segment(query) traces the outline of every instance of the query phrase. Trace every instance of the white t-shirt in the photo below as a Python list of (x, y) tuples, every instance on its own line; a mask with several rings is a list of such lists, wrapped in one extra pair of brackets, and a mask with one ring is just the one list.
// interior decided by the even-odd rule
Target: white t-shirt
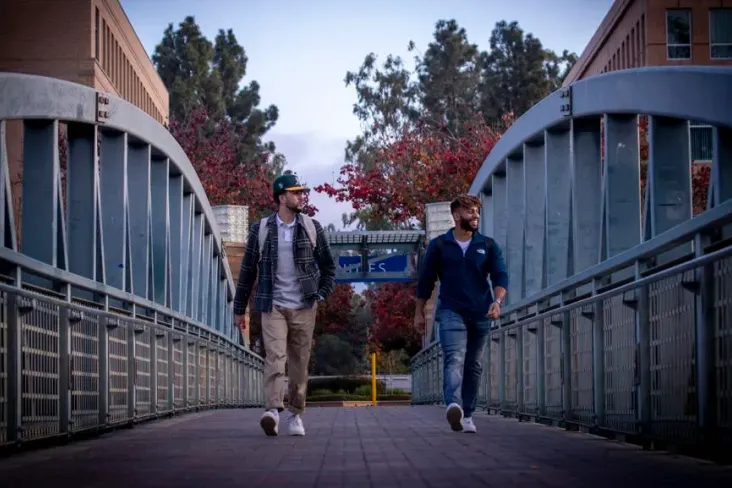
[(470, 239), (466, 241), (461, 241), (457, 239), (455, 239), (455, 240), (463, 251), (463, 255), (465, 256), (466, 252), (470, 245), (472, 239)]

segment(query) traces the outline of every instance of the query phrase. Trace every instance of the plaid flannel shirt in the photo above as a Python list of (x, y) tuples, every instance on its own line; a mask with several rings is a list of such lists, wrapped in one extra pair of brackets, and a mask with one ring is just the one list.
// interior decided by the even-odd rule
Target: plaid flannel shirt
[[(276, 214), (272, 214), (268, 219), (269, 230), (260, 262), (258, 237), (260, 224), (258, 220), (250, 229), (245, 254), (241, 264), (234, 302), (234, 315), (240, 315), (245, 312), (254, 284), (259, 274), (259, 281), (254, 302), (254, 311), (271, 313), (273, 305), (273, 289), (278, 259), (278, 234)], [(317, 236), (316, 240), (317, 246), (313, 248), (298, 214), (293, 241), (295, 266), (302, 289), (306, 306), (311, 306), (318, 297), (326, 299), (334, 289), (335, 281), (335, 264), (325, 232), (320, 223), (314, 220)]]

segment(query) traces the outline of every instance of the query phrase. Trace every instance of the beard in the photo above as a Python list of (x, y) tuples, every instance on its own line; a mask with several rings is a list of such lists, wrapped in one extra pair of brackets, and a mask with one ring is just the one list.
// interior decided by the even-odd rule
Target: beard
[(294, 203), (286, 203), (286, 207), (291, 211), (296, 214), (301, 213), (303, 209), (302, 205)]
[(459, 224), (460, 228), (463, 230), (470, 232), (474, 232), (478, 229), (478, 225), (473, 223), (471, 219), (462, 219), (461, 217)]

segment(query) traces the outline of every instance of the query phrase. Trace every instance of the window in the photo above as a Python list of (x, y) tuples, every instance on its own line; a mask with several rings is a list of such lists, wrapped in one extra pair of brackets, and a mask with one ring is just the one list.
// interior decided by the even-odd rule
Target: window
[(724, 9), (710, 9), (710, 55), (712, 59), (732, 59), (732, 9), (728, 8)]
[(696, 121), (690, 121), (689, 124), (690, 146), (691, 157), (692, 161), (712, 161), (713, 143), (712, 126)]
[(100, 14), (98, 8), (95, 11), (95, 58), (98, 62), (100, 58), (100, 19)]
[(667, 45), (667, 55), (668, 59), (691, 59), (691, 14), (689, 9), (673, 9), (667, 11), (666, 17)]

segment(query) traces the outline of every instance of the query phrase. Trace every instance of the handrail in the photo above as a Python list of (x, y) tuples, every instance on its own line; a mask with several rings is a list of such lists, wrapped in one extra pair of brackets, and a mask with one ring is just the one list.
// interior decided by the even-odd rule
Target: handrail
[[(0, 72), (0, 100), (4, 100), (0, 107), (0, 120), (23, 119), (57, 120), (93, 124), (125, 132), (157, 148), (166, 154), (188, 183), (197, 200), (198, 207), (203, 211), (219, 255), (224, 254), (220, 233), (210, 203), (192, 164), (172, 134), (152, 117), (134, 105), (111, 94), (103, 94), (110, 100), (107, 108), (108, 118), (101, 124), (97, 117), (97, 90), (86, 86), (58, 79), (35, 75)], [(224, 267), (229, 291), (233, 295), (235, 291), (234, 280), (228, 267)]]
[[(697, 120), (711, 125), (732, 127), (732, 112), (729, 108), (732, 97), (732, 67), (684, 66), (665, 66), (622, 70), (598, 75), (578, 81), (567, 87), (560, 88), (535, 105), (519, 118), (501, 137), (482, 165), (470, 187), (470, 193), (476, 195), (484, 189), (490, 187), (490, 177), (499, 167), (504, 160), (521, 147), (523, 143), (540, 134), (545, 130), (561, 124), (566, 124), (569, 120), (611, 114), (640, 114), (669, 117), (685, 120)], [(569, 114), (563, 113), (562, 106), (569, 104)], [(685, 94), (682, 98), (670, 96), (679, 93)]]

